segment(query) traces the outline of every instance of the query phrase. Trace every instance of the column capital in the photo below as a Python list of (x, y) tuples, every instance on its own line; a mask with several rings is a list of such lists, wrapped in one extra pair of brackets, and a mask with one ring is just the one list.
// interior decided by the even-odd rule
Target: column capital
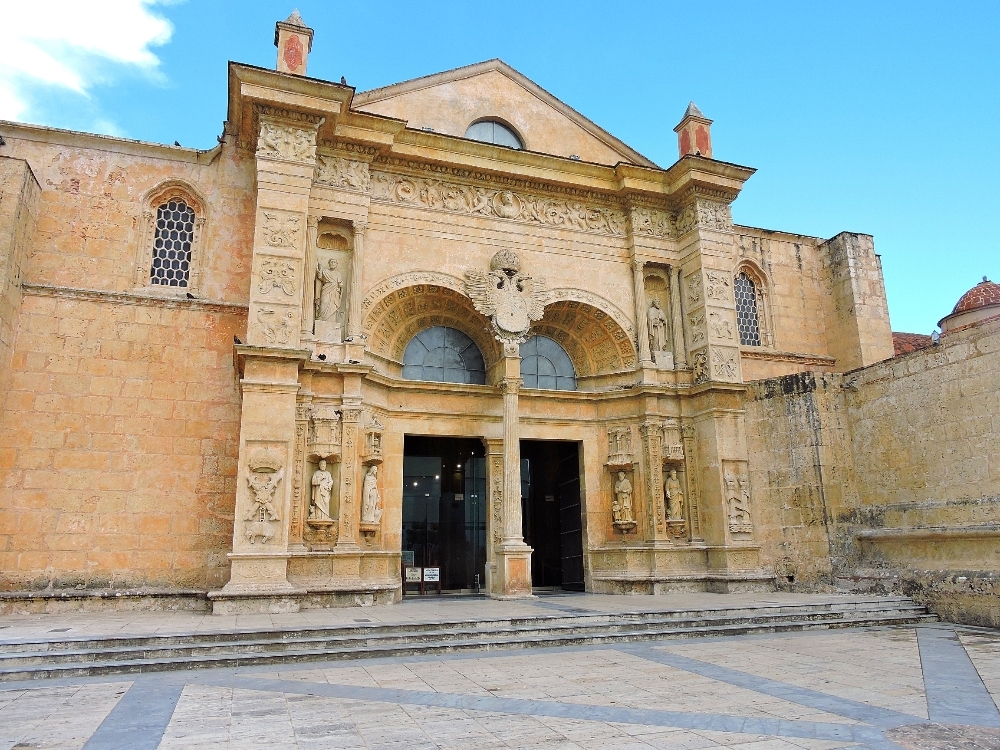
[(500, 389), (505, 395), (510, 394), (517, 394), (523, 384), (523, 378), (503, 378), (500, 382)]
[(631, 262), (631, 266), (634, 272), (642, 272), (645, 265), (645, 261), (639, 259), (633, 258)]
[(355, 236), (362, 236), (365, 234), (367, 227), (367, 222), (356, 220), (352, 222), (352, 228)]

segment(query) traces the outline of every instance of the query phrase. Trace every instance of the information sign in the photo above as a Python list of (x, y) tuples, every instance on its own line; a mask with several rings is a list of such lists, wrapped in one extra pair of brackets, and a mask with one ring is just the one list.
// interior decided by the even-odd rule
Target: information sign
[(426, 582), (440, 582), (440, 568), (436, 567), (432, 568), (428, 567), (423, 569), (424, 576), (423, 579)]
[(415, 561), (415, 552), (412, 550), (403, 550), (401, 554), (402, 556), (402, 564), (405, 566), (413, 566)]
[(408, 583), (412, 582), (419, 583), (422, 579), (421, 572), (422, 574), (422, 569), (418, 567), (405, 567), (405, 581)]

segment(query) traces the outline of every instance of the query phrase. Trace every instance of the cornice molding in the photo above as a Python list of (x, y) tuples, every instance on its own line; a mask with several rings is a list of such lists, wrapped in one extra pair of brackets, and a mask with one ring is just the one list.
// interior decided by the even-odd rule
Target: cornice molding
[(36, 296), (53, 297), (123, 304), (137, 305), (231, 313), (246, 313), (248, 304), (219, 301), (169, 297), (139, 292), (123, 292), (32, 283), (23, 283), (22, 288), (24, 293)]

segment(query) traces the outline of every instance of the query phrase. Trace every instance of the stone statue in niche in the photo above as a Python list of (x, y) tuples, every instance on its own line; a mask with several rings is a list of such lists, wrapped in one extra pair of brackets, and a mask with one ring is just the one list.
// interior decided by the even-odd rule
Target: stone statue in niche
[(619, 527), (633, 527), (635, 522), (632, 505), (633, 488), (631, 483), (624, 472), (619, 471), (614, 487), (614, 499), (612, 507), (613, 524)]
[(329, 513), (331, 494), (334, 484), (332, 475), (327, 469), (327, 463), (325, 459), (319, 459), (317, 470), (313, 473), (311, 482), (312, 488), (312, 501), (309, 512), (309, 519), (322, 518), (329, 518)]
[(679, 520), (683, 519), (683, 503), (684, 497), (680, 482), (678, 478), (676, 468), (671, 468), (664, 483), (664, 491), (667, 502), (668, 518), (671, 520)]
[(666, 351), (668, 347), (667, 319), (665, 313), (660, 307), (659, 301), (655, 299), (651, 302), (647, 315), (649, 332), (650, 348), (652, 352), (657, 352)]
[(374, 525), (379, 523), (383, 512), (380, 506), (380, 498), (377, 486), (377, 466), (373, 465), (368, 470), (363, 482), (362, 493), (362, 502), (361, 523)]
[(340, 276), (336, 271), (339, 263), (334, 259), (329, 259), (325, 268), (322, 262), (317, 263), (314, 285), (314, 311), (315, 333), (320, 339), (335, 342), (339, 341), (342, 334), (342, 328), (337, 323), (337, 317), (341, 305), (343, 293), (343, 283)]

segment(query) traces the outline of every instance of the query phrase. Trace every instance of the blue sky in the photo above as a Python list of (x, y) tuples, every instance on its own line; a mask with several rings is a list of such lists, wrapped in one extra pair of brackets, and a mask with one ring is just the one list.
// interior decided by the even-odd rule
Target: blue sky
[[(736, 222), (824, 237), (846, 230), (873, 234), (883, 262), (893, 329), (929, 333), (962, 293), (986, 275), (999, 282), (1000, 152), (1000, 2), (620, 2), (361, 2), (193, 0), (156, 5), (136, 0), (0, 0), (15, 31), (15, 41), (0, 52), (0, 117), (202, 148), (212, 147), (226, 113), (226, 60), (274, 67), (273, 23), (287, 16), (295, 3), (316, 34), (308, 72), (315, 77), (347, 81), (360, 91), (498, 56), (654, 161), (665, 166), (677, 159), (673, 128), (691, 99), (712, 119), (715, 158), (758, 168), (733, 207)], [(42, 39), (38, 17), (63, 20)]]

